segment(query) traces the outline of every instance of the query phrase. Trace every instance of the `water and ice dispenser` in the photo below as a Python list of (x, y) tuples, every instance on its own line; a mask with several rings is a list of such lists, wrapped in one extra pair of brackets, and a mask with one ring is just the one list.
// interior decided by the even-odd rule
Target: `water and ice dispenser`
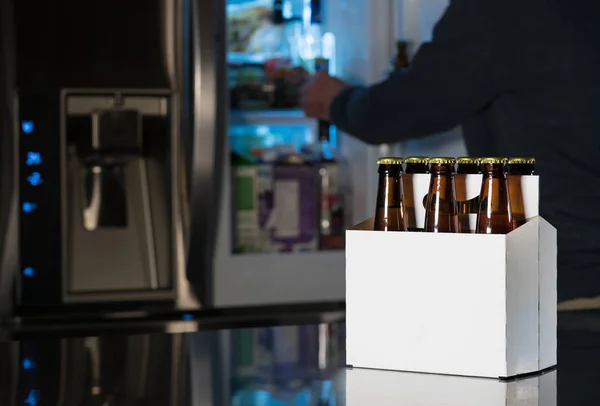
[(58, 94), (56, 115), (38, 111), (41, 102), (35, 103), (35, 94), (19, 98), (20, 135), (19, 156), (25, 158), (20, 164), (20, 252), (21, 264), (19, 304), (26, 308), (65, 303), (94, 303), (171, 300), (176, 296), (177, 272), (177, 230), (181, 229), (178, 172), (177, 101), (170, 91), (118, 89), (62, 89)]
[(65, 210), (64, 251), (67, 295), (101, 299), (122, 291), (136, 292), (129, 297), (169, 297), (173, 283), (171, 272), (172, 266), (172, 200), (171, 188), (172, 162), (171, 113), (169, 95), (124, 93), (102, 94), (87, 94), (64, 92), (61, 114), (65, 123), (62, 144), (65, 169), (66, 192), (63, 197)]

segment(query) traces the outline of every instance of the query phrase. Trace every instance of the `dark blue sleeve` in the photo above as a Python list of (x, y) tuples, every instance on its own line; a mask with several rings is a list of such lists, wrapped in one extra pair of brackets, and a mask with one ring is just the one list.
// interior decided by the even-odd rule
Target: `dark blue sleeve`
[(501, 52), (494, 37), (500, 36), (497, 9), (497, 0), (451, 0), (450, 4), (434, 30), (432, 41), (423, 44), (415, 56), (410, 69), (405, 72), (396, 72), (383, 82), (367, 87), (351, 87), (341, 92), (334, 100), (331, 107), (331, 121), (340, 129), (370, 144), (390, 143), (412, 138), (416, 138), (451, 129), (489, 103), (499, 93), (499, 82), (497, 72)]

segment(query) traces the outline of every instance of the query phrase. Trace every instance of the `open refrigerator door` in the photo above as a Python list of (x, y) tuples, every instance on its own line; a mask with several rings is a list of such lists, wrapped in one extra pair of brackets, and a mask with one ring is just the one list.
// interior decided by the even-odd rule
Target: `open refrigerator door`
[(213, 278), (214, 306), (225, 307), (343, 301), (345, 292), (344, 275), (344, 235), (347, 228), (373, 210), (376, 178), (365, 168), (372, 168), (379, 154), (379, 148), (368, 146), (331, 128), (324, 137), (322, 123), (304, 116), (299, 107), (300, 89), (319, 65), (327, 60), (330, 72), (352, 83), (366, 84), (376, 81), (389, 60), (389, 51), (382, 41), (390, 42), (389, 3), (363, 0), (229, 0), (226, 5), (228, 34), (228, 133), (229, 147), (223, 159), (225, 173)]
[(466, 155), (460, 129), (426, 138), (391, 145), (369, 146), (331, 127), (327, 137), (323, 137), (321, 124), (303, 114), (298, 105), (301, 88), (324, 58), (329, 61), (329, 72), (352, 84), (371, 84), (383, 80), (390, 71), (390, 61), (396, 52), (396, 41), (401, 38), (410, 44), (409, 53), (414, 53), (419, 44), (430, 39), (433, 27), (445, 9), (446, 0), (227, 0), (228, 51), (229, 147), (223, 159), (225, 173), (214, 270), (214, 305), (220, 307), (337, 301), (344, 300), (345, 284), (344, 230), (372, 214), (374, 209), (377, 177), (374, 169), (379, 156), (439, 155), (452, 156)]

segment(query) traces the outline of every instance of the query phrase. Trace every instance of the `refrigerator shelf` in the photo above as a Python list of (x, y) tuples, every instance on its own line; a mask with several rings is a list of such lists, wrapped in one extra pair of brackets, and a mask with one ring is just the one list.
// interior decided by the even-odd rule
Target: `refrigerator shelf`
[(312, 118), (306, 117), (302, 111), (298, 109), (293, 109), (289, 110), (285, 109), (286, 110), (232, 110), (230, 114), (230, 125), (269, 125), (312, 126), (316, 126), (316, 120)]

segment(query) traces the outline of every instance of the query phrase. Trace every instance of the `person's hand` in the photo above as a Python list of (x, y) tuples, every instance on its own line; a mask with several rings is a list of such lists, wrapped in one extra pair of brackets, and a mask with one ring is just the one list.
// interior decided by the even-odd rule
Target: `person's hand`
[(334, 98), (345, 88), (350, 85), (324, 72), (319, 72), (303, 87), (300, 101), (302, 109), (307, 116), (330, 121), (330, 106)]

